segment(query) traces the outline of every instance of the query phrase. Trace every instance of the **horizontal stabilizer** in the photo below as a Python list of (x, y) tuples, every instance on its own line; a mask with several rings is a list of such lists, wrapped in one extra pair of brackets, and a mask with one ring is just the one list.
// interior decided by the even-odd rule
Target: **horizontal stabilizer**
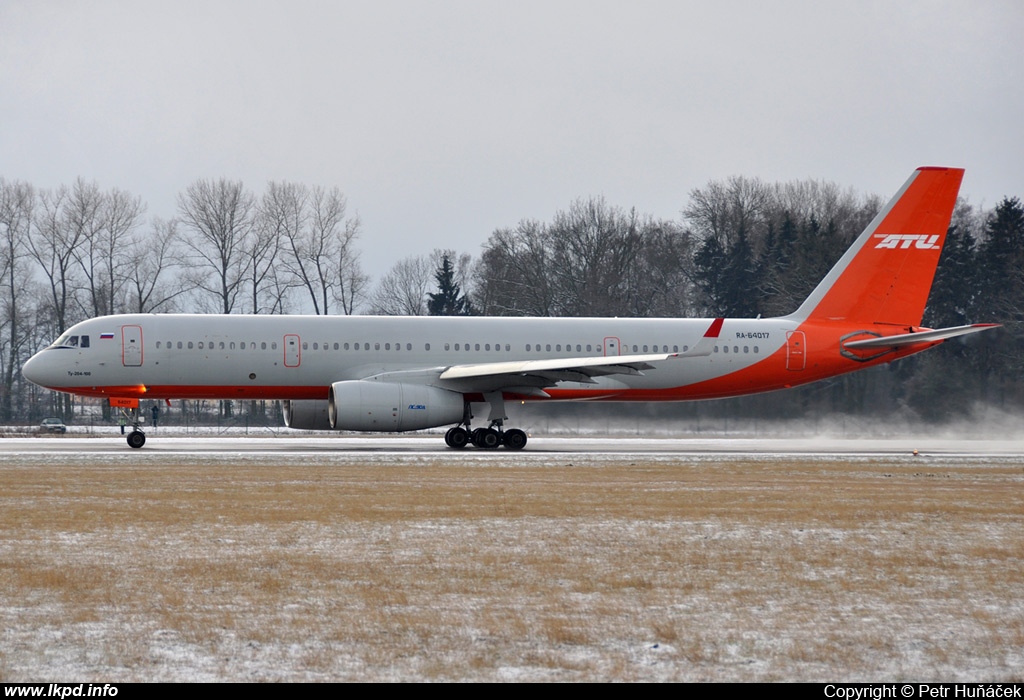
[(845, 342), (844, 346), (849, 349), (889, 348), (920, 343), (929, 343), (1000, 327), (1002, 324), (974, 324), (906, 334)]

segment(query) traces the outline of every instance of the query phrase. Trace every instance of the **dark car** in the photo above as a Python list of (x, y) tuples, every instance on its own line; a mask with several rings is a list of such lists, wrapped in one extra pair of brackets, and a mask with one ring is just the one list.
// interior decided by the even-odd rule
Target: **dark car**
[(63, 421), (58, 418), (46, 418), (41, 423), (38, 429), (41, 432), (62, 433), (60, 434), (66, 433), (67, 428)]

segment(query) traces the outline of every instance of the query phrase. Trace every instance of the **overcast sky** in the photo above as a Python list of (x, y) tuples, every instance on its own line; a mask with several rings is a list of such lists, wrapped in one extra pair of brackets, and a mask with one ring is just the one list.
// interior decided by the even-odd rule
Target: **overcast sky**
[(399, 258), (445, 246), (476, 255), (492, 231), (529, 217), (546, 221), (578, 197), (603, 195), (609, 203), (663, 218), (678, 218), (692, 188), (735, 174), (775, 181), (815, 178), (888, 197), (918, 165), (952, 165), (968, 169), (961, 193), (973, 203), (992, 207), (1004, 196), (1024, 196), (1024, 2), (1017, 0), (850, 2), (642, 2), (528, 2), (328, 1), (246, 2), (0, 0), (0, 176), (48, 188), (83, 178), (141, 195), (152, 216), (173, 217), (178, 193), (199, 178), (240, 179), (258, 195), (270, 179), (340, 187), (363, 222), (363, 265), (376, 279)]

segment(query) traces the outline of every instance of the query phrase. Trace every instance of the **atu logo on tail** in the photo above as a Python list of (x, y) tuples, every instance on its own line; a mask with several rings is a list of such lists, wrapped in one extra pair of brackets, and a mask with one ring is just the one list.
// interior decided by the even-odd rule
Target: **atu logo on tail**
[(883, 239), (875, 246), (875, 249), (909, 249), (912, 245), (917, 249), (929, 250), (940, 249), (942, 246), (937, 243), (939, 238), (938, 234), (929, 235), (925, 234), (876, 234), (875, 237)]

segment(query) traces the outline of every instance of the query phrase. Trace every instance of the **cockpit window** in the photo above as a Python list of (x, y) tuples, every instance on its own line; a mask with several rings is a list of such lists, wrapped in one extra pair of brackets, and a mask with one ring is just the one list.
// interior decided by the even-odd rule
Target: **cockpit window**
[(57, 339), (50, 347), (71, 348), (90, 348), (90, 337), (86, 335), (79, 336), (79, 335), (64, 334)]

